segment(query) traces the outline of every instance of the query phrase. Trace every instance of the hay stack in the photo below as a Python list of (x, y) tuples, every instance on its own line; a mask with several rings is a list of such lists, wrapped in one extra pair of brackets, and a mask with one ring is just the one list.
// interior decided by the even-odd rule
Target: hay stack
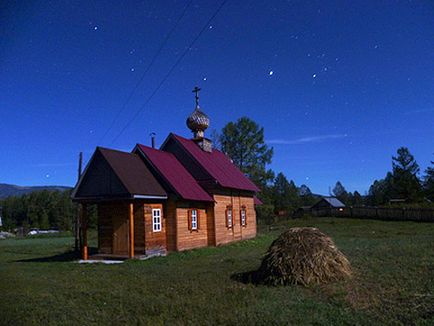
[(273, 285), (288, 284), (301, 284), (306, 286), (312, 284), (325, 283), (345, 278), (351, 276), (351, 267), (349, 262), (345, 256), (340, 252), (329, 237), (316, 228), (305, 227), (301, 228), (296, 227), (289, 230), (283, 233), (273, 242), (264, 258), (255, 278), (258, 283)]

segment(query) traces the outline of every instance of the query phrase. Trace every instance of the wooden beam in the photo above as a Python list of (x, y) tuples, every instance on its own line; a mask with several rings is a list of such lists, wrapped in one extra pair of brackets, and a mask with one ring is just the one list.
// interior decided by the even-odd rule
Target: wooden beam
[(134, 258), (134, 205), (135, 204), (131, 203), (129, 205), (129, 258)]
[(82, 259), (84, 260), (88, 260), (88, 250), (87, 231), (88, 222), (87, 209), (87, 205), (85, 204), (81, 204), (81, 211), (80, 209), (81, 217), (82, 239)]

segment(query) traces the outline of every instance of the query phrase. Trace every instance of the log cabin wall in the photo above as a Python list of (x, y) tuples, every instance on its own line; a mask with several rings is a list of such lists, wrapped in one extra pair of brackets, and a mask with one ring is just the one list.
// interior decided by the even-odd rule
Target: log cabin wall
[(98, 215), (98, 235), (99, 253), (106, 254), (128, 254), (128, 202), (121, 202), (110, 202), (100, 203), (97, 205)]
[[(237, 192), (231, 193), (213, 195), (216, 203), (208, 203), (192, 202), (170, 199), (163, 205), (162, 203), (134, 202), (134, 230), (135, 254), (143, 254), (150, 251), (160, 250), (179, 251), (208, 246), (214, 246), (256, 237), (256, 215), (253, 201), (253, 197)], [(120, 254), (119, 248), (128, 250), (128, 202), (98, 203), (98, 236), (99, 252), (103, 254)], [(193, 208), (199, 211), (199, 229), (195, 231), (189, 229), (188, 218), (188, 211)], [(153, 224), (152, 209), (161, 209), (161, 231), (153, 231)], [(233, 228), (226, 227), (226, 208), (231, 204), (233, 211)], [(242, 206), (246, 206), (247, 220), (247, 226), (241, 226), (240, 210)], [(116, 223), (118, 230), (126, 230), (119, 234), (115, 234), (114, 226)], [(114, 247), (115, 237), (117, 240), (115, 249)], [(121, 226), (125, 224), (125, 228)]]
[[(241, 228), (241, 237), (244, 241), (244, 239), (250, 239), (256, 237), (257, 231), (256, 216), (256, 212), (254, 204), (254, 200), (253, 197), (238, 196), (239, 203), (239, 207), (245, 206), (246, 210), (246, 225)], [(238, 211), (237, 214), (238, 223), (241, 225), (241, 220), (240, 211)]]
[[(218, 245), (224, 244), (240, 240), (252, 238), (256, 236), (256, 213), (254, 207), (253, 197), (247, 196), (238, 192), (228, 192), (224, 194), (214, 194), (215, 205), (214, 209), (215, 231), (215, 244)], [(233, 216), (233, 226), (228, 229), (226, 222), (226, 211), (228, 206), (232, 206)], [(246, 206), (247, 222), (245, 226), (241, 225), (240, 211), (242, 206)]]
[(144, 218), (144, 204), (141, 202), (137, 202), (139, 203), (134, 203), (134, 250), (135, 254), (140, 255), (144, 254), (145, 252), (145, 241)]
[[(177, 202), (176, 215), (176, 232), (177, 250), (179, 251), (202, 247), (208, 246), (208, 232), (207, 211), (212, 210), (212, 209), (206, 205), (197, 203), (198, 204), (193, 203)], [(190, 209), (197, 209), (199, 215), (198, 218), (198, 230), (190, 230), (188, 220), (188, 213)]]
[(165, 206), (166, 233), (166, 237), (167, 249), (169, 251), (176, 251), (177, 249), (177, 234), (176, 230), (177, 226), (176, 217), (176, 201), (172, 198), (170, 198), (167, 202)]
[(216, 235), (215, 228), (216, 230), (215, 219), (215, 210), (214, 203), (213, 203), (208, 206), (207, 213), (207, 224), (208, 242), (208, 246), (216, 246)]
[[(104, 254), (126, 254), (128, 250), (128, 241), (129, 237), (128, 230), (129, 221), (128, 217), (129, 211), (129, 203), (124, 201), (120, 202), (107, 202), (98, 204), (98, 241), (99, 253)], [(159, 203), (155, 204), (151, 204), (140, 201), (134, 203), (134, 250), (135, 254), (140, 255), (145, 254), (145, 250), (152, 250), (166, 248), (165, 222), (163, 208), (163, 204)], [(152, 208), (157, 208), (161, 209), (161, 231), (157, 232), (153, 232), (152, 217)], [(114, 225), (117, 225), (118, 234), (115, 234)]]
[(97, 207), (98, 229), (98, 252), (102, 254), (111, 254), (112, 252), (113, 231), (112, 218), (112, 211), (111, 205), (106, 203), (107, 204), (98, 204)]
[[(145, 231), (145, 252), (147, 253), (151, 251), (167, 250), (166, 231), (166, 221), (163, 208), (163, 204), (160, 203), (154, 204), (145, 203), (143, 207), (144, 207)], [(153, 231), (153, 222), (152, 209), (160, 209), (161, 215), (161, 231)]]

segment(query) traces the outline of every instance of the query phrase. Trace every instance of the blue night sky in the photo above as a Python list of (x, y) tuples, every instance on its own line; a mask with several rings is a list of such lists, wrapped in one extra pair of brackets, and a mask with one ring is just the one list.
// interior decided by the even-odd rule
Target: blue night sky
[[(138, 142), (149, 144), (149, 132), (156, 132), (159, 146), (170, 131), (190, 138), (184, 121), (194, 108), (192, 89), (196, 84), (202, 87), (200, 106), (211, 117), (211, 129), (219, 130), (228, 122), (243, 116), (252, 118), (265, 128), (266, 139), (275, 150), (271, 169), (281, 171), (298, 185), (305, 183), (315, 192), (326, 194), (338, 179), (348, 190), (365, 192), (374, 179), (382, 178), (391, 168), (391, 157), (401, 145), (409, 147), (423, 171), (434, 157), (434, 2), (425, 1), (227, 1), (209, 25), (205, 24), (221, 5), (220, 1), (169, 1), (23, 1), (19, 4), (2, 0), (0, 6), (0, 131), (1, 141), (0, 182), (24, 185), (75, 185), (78, 153), (83, 150), (86, 163), (97, 145), (129, 151)], [(171, 31), (187, 5), (187, 10), (128, 103), (124, 105), (156, 54), (167, 34)], [(205, 25), (204, 31), (185, 56), (181, 56)], [(159, 89), (159, 84), (180, 58), (182, 58)]]

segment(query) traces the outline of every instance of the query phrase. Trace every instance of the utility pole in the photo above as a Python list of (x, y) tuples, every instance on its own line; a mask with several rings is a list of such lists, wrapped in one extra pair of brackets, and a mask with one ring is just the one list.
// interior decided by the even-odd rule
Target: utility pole
[[(75, 241), (75, 251), (78, 252), (80, 251), (81, 238), (80, 221), (80, 205), (78, 205), (77, 214), (76, 214), (74, 231)], [(82, 171), (82, 167), (83, 153), (81, 152), (79, 153), (78, 172), (78, 181), (76, 182), (79, 182), (81, 177)]]

